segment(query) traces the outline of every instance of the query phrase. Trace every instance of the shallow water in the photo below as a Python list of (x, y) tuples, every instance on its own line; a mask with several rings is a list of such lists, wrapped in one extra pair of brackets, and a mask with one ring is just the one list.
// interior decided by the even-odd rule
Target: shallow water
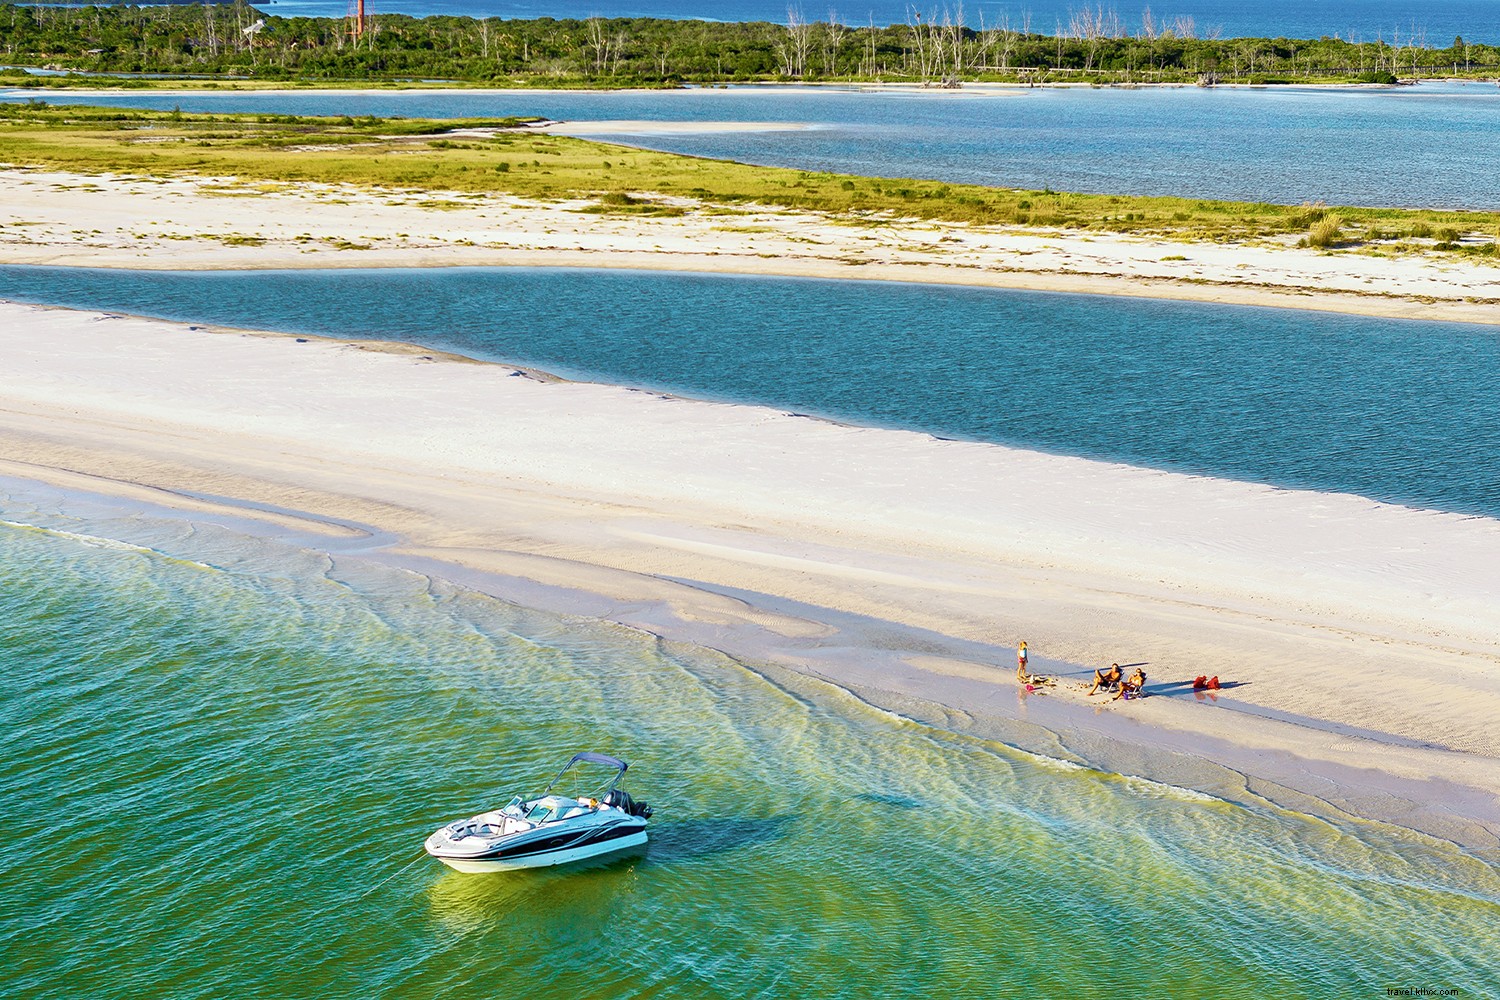
[[(1318, 996), (1379, 994), (1388, 984), (1451, 986), (1484, 996), (1500, 941), (1500, 873), (1449, 845), (1384, 825), (1323, 819), (1097, 772), (902, 720), (813, 681), (595, 624), (551, 619), (406, 573), (234, 534), (7, 491), (0, 499), (0, 714), (0, 788), (9, 822), (0, 847), (0, 995), (18, 997), (486, 995), (510, 983), (535, 996)], [(631, 788), (658, 808), (646, 852), (580, 870), (500, 876), (458, 876), (425, 859), (408, 868), (429, 829), (544, 781), (561, 757), (582, 746), (619, 752), (633, 762)]]
[[(859, 92), (845, 88), (756, 87), (639, 92), (365, 93), (333, 92), (44, 94), (48, 102), (227, 112), (444, 117), (542, 116), (565, 120), (788, 122), (814, 126), (796, 131), (609, 135), (604, 139), (669, 151), (755, 163), (873, 176), (922, 178), (1019, 188), (1218, 198), (1272, 202), (1500, 209), (1500, 89), (1490, 82), (1390, 88), (1239, 88), (1043, 89), (996, 92)], [(0, 91), (0, 100), (35, 100), (34, 91)]]
[(1389, 320), (1289, 310), (913, 284), (758, 278), (604, 270), (500, 268), (218, 272), (143, 272), (0, 266), (0, 298), (127, 312), (246, 328), (413, 342), (580, 377), (764, 405), (840, 419), (1293, 488), (1355, 493), (1386, 501), (1500, 518), (1500, 332), (1486, 326)]

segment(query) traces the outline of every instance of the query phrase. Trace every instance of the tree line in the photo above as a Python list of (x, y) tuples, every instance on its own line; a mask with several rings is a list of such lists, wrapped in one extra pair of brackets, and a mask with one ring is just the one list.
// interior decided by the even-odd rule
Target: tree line
[(1143, 83), (1156, 82), (1286, 82), (1322, 79), (1386, 82), (1421, 76), (1493, 75), (1500, 67), (1500, 47), (1456, 39), (1446, 47), (1431, 46), (1419, 32), (1374, 40), (1223, 38), (1198, 30), (1191, 17), (1158, 22), (1147, 9), (1133, 30), (1112, 9), (1084, 7), (1048, 35), (1034, 30), (1028, 20), (972, 25), (947, 9), (912, 10), (907, 23), (882, 26), (808, 20), (792, 7), (785, 23), (683, 21), (648, 18), (512, 19), (374, 14), (361, 25), (344, 18), (278, 17), (241, 0), (236, 3), (76, 7), (0, 4), (0, 50), (6, 63), (89, 73), (195, 74), (313, 82), (416, 80), (536, 86), (669, 86), (684, 83), (776, 81), (881, 81), (953, 86), (972, 81)]

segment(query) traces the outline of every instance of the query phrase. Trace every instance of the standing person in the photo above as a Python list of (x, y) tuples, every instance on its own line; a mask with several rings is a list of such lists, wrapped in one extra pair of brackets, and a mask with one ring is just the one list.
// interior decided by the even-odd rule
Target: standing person
[(1026, 641), (1022, 641), (1019, 646), (1017, 653), (1017, 661), (1018, 665), (1017, 674), (1017, 678), (1020, 683), (1027, 683), (1031, 679), (1028, 670), (1028, 650)]

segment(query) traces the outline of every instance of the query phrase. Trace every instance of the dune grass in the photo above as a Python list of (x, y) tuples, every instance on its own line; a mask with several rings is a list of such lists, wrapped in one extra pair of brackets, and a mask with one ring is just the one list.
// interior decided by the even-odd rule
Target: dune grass
[[(895, 218), (1157, 236), (1189, 241), (1302, 240), (1311, 246), (1431, 250), (1495, 257), (1500, 213), (1275, 204), (1008, 189), (917, 180), (860, 177), (756, 166), (648, 151), (537, 132), (515, 119), (474, 121), (196, 114), (35, 104), (0, 105), (0, 162), (81, 172), (153, 176), (194, 175), (262, 182), (341, 184), (396, 190), (512, 195), (539, 200), (586, 199), (598, 213), (675, 215), (691, 202), (727, 212), (749, 205), (822, 212), (851, 225), (877, 224)], [(478, 127), (494, 134), (462, 134)]]

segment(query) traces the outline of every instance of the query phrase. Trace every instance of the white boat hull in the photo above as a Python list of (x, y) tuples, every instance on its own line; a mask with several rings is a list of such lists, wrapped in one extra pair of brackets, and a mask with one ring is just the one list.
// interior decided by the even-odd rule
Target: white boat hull
[(643, 829), (636, 833), (574, 848), (540, 853), (534, 855), (510, 859), (471, 859), (433, 854), (442, 863), (459, 872), (476, 874), (511, 871), (552, 866), (588, 859), (647, 844), (647, 832)]
[[(576, 753), (538, 797), (516, 796), (504, 807), (450, 823), (432, 833), (423, 844), (427, 853), (452, 869), (464, 873), (502, 872), (556, 866), (620, 852), (647, 843), (646, 825), (653, 811), (646, 803), (638, 803), (619, 785), (628, 765), (618, 758), (591, 751)], [(587, 796), (553, 794), (553, 790), (575, 766), (583, 763), (608, 767), (616, 773)]]

